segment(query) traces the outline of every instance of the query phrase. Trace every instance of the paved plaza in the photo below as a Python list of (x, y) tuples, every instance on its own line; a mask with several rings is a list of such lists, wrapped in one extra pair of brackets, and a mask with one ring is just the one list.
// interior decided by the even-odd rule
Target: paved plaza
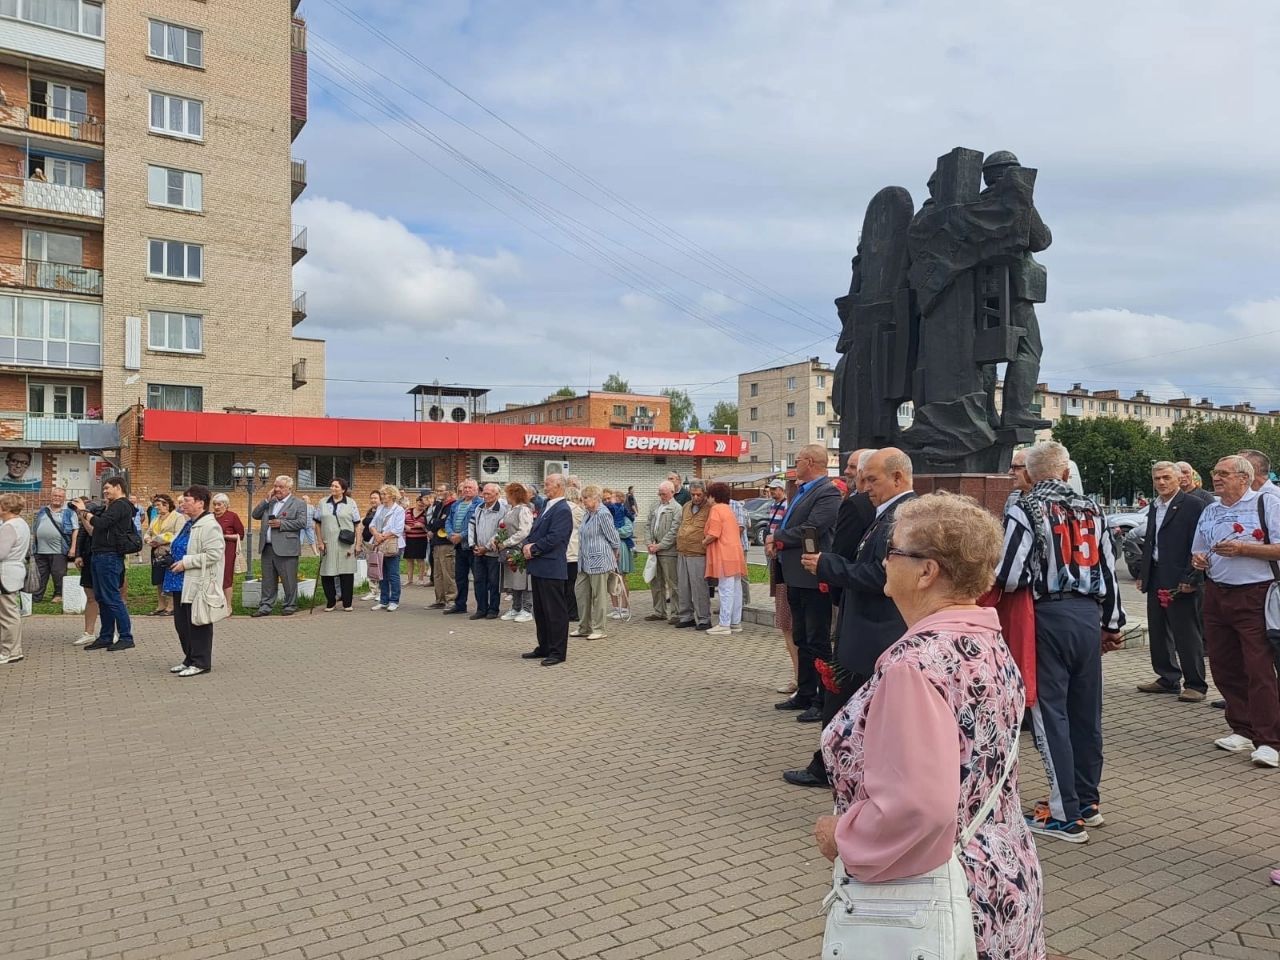
[[(218, 624), (214, 674), (178, 681), (164, 670), (179, 657), (171, 623), (140, 618), (138, 649), (114, 655), (71, 647), (78, 618), (27, 620), (26, 662), (0, 669), (0, 711), (8, 734), (0, 760), (0, 958), (46, 958), (430, 958), (722, 960), (817, 957), (827, 868), (810, 839), (812, 822), (829, 808), (829, 794), (785, 786), (778, 774), (807, 760), (818, 732), (771, 708), (785, 670), (780, 638), (760, 626), (726, 639), (639, 622), (613, 626), (603, 642), (573, 641), (568, 664), (550, 670), (515, 657), (532, 646), (532, 625), (472, 621), (421, 610), (428, 592), (410, 588), (398, 613), (313, 614)], [(1100, 958), (1273, 960), (1280, 955), (1280, 892), (1265, 876), (1280, 860), (1280, 776), (1211, 747), (1225, 731), (1220, 711), (1130, 691), (1147, 676), (1145, 649), (1107, 656), (1105, 812), (1108, 821), (1085, 846), (1043, 842), (1051, 952), (1081, 960)], [(1021, 782), (1027, 802), (1043, 795), (1044, 773), (1027, 741)]]

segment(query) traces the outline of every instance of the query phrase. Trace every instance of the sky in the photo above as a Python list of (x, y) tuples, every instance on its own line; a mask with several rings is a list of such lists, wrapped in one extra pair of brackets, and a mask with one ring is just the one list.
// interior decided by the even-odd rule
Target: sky
[(1041, 377), (1058, 390), (1072, 385), (1280, 407), (1280, 56), (1280, 6), (1272, 0), (1235, 0), (1226, 6), (1179, 0), (1081, 0), (1053, 5), (1011, 0), (643, 0), (475, 0), (304, 0), (299, 12), (309, 23), (310, 119), (293, 152), (308, 162), (309, 187), (294, 207), (295, 224), (309, 229), (310, 253), (295, 268), (295, 288), (307, 290), (309, 315), (298, 335), (327, 338), (328, 415), (410, 419), (412, 384), (435, 382), (492, 388), (489, 407), (540, 400), (560, 386), (596, 389), (616, 371), (637, 391), (685, 388), (704, 418), (718, 400), (737, 401), (736, 374), (814, 356), (833, 362), (839, 326), (832, 300), (845, 293), (866, 203), (882, 186), (901, 185), (920, 203), (937, 157), (955, 147), (1011, 150), (1038, 173), (1035, 202), (1054, 239), (1039, 259), (1049, 271), (1048, 301), (1038, 309), (1045, 345)]

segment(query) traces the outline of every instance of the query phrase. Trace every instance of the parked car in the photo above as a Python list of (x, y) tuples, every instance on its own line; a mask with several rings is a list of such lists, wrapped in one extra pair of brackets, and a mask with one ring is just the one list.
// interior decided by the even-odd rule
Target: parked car
[(773, 503), (770, 499), (759, 498), (756, 506), (747, 512), (747, 520), (750, 542), (759, 546), (763, 546), (768, 532), (769, 517)]
[(1141, 528), (1145, 531), (1147, 520), (1147, 515), (1145, 511), (1109, 514), (1105, 518), (1106, 524), (1118, 545), (1134, 528)]
[(1123, 538), (1118, 538), (1119, 548), (1130, 576), (1135, 580), (1139, 578), (1146, 531), (1145, 525), (1134, 526)]

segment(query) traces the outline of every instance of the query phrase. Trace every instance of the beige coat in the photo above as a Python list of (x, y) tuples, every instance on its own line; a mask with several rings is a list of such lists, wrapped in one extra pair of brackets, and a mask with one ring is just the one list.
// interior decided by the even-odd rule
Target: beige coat
[(222, 604), (222, 585), (225, 550), (225, 536), (215, 517), (209, 512), (195, 521), (188, 543), (187, 550), (182, 560), (185, 569), (181, 599), (181, 603), (191, 603), (196, 594), (202, 591), (208, 597), (215, 598), (218, 605)]

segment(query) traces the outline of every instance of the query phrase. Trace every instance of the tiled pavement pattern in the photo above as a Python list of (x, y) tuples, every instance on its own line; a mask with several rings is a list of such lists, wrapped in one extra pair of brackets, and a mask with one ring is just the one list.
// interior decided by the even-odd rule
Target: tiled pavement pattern
[[(139, 649), (124, 654), (84, 653), (64, 641), (77, 632), (71, 620), (28, 620), (27, 661), (0, 669), (0, 713), (7, 736), (0, 757), (0, 958), (432, 958), (726, 960), (747, 957), (816, 957), (827, 864), (815, 856), (809, 828), (829, 804), (824, 793), (787, 787), (778, 772), (805, 762), (817, 731), (771, 709), (784, 661), (777, 635), (758, 627), (726, 640), (642, 623), (614, 626), (604, 642), (573, 641), (569, 664), (550, 670), (514, 657), (531, 646), (532, 628), (423, 612), (421, 591), (410, 589), (399, 613), (316, 614), (218, 625), (213, 675), (181, 681), (165, 673), (178, 651), (169, 624), (141, 620)], [(1216, 710), (1129, 692), (1146, 675), (1144, 651), (1107, 658), (1105, 826), (1084, 846), (1044, 843), (1051, 950), (1082, 960), (1103, 957), (1263, 960), (1280, 956), (1280, 888), (1266, 885), (1266, 870), (1280, 863), (1280, 772), (1262, 772), (1210, 745), (1224, 730)], [(1028, 743), (1023, 788), (1028, 803), (1043, 792), (1043, 775)]]

